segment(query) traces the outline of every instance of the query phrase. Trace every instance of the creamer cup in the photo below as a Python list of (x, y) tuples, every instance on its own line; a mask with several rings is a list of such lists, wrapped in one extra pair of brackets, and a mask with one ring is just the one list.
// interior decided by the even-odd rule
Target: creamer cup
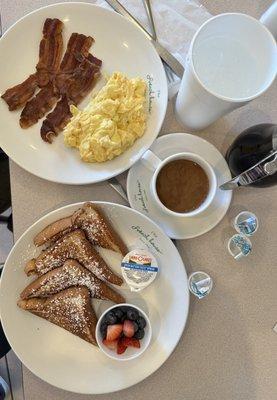
[(121, 263), (121, 269), (123, 277), (128, 285), (132, 291), (138, 291), (142, 290), (148, 286), (153, 282), (157, 275), (158, 271), (158, 266), (157, 262), (155, 258), (149, 251), (140, 249), (135, 249), (128, 253), (123, 259)]

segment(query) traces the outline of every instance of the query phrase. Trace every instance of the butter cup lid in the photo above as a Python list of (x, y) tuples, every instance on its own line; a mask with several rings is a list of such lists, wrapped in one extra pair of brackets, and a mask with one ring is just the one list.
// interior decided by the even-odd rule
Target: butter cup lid
[(128, 285), (132, 291), (139, 291), (147, 287), (153, 282), (157, 275), (159, 269), (157, 262), (155, 258), (149, 251), (141, 249), (135, 249), (128, 253), (123, 259), (121, 263), (121, 269), (123, 277)]

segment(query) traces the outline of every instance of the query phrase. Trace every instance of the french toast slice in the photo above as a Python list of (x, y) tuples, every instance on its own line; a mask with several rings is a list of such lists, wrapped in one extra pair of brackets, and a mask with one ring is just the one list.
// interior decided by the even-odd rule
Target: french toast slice
[(84, 231), (88, 240), (93, 244), (103, 248), (109, 249), (122, 254), (125, 255), (129, 252), (127, 248), (120, 236), (116, 233), (114, 229), (99, 207), (96, 206), (89, 202), (88, 202), (83, 205), (82, 210), (76, 217), (76, 222), (79, 227)]
[(94, 345), (97, 345), (95, 337), (95, 331), (97, 320), (96, 315), (92, 307), (89, 290), (85, 287), (71, 287), (60, 292), (48, 298), (33, 298), (25, 300), (19, 300), (17, 304), (21, 308), (28, 311), (57, 325), (76, 335)]
[(125, 298), (104, 283), (104, 282), (99, 279), (91, 272), (78, 263), (76, 260), (67, 260), (62, 266), (54, 269), (39, 277), (28, 285), (22, 292), (20, 296), (22, 300), (35, 297), (48, 297), (72, 286), (84, 286), (89, 289), (91, 297), (94, 298), (106, 300), (110, 300), (116, 303), (125, 303)]
[(71, 232), (73, 230), (78, 228), (75, 223), (78, 215), (81, 212), (81, 208), (71, 215), (67, 217), (57, 220), (50, 224), (35, 236), (34, 243), (37, 247), (50, 242), (54, 242), (67, 233)]
[(78, 210), (72, 215), (56, 221), (49, 225), (36, 235), (34, 239), (34, 243), (36, 246), (55, 241), (64, 234), (78, 228), (84, 230), (87, 238), (92, 244), (105, 248), (110, 249), (123, 255), (127, 254), (128, 250), (122, 239), (120, 237), (116, 232), (108, 220), (104, 215), (100, 208), (89, 202), (87, 202)]
[(121, 285), (124, 281), (113, 272), (88, 240), (82, 230), (75, 230), (75, 231), (68, 233), (59, 239), (52, 245), (45, 250), (35, 259), (31, 260), (26, 264), (25, 269), (26, 274), (29, 275), (36, 274), (40, 276), (55, 268), (62, 266), (66, 260), (71, 259), (76, 260), (90, 271), (101, 280), (105, 280), (116, 285)]

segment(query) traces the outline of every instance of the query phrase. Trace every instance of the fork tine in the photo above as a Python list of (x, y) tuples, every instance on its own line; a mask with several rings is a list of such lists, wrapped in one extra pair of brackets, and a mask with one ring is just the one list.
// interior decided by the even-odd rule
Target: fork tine
[(172, 71), (170, 67), (168, 67), (168, 72), (171, 79), (172, 80), (174, 80), (174, 76)]
[(172, 74), (171, 70), (166, 63), (163, 63), (167, 79), (167, 80), (169, 84), (173, 82), (174, 80), (174, 78)]
[(1, 11), (0, 13), (0, 36), (1, 38), (3, 33), (2, 30), (2, 24), (1, 15)]

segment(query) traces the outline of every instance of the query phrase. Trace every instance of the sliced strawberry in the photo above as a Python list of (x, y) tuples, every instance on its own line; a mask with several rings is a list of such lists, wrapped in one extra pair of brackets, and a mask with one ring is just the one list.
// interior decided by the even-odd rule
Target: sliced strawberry
[(102, 342), (105, 346), (112, 350), (116, 350), (117, 349), (117, 345), (118, 341), (117, 339), (112, 341), (108, 341), (107, 339), (104, 339)]
[(118, 339), (123, 329), (123, 325), (121, 324), (115, 324), (113, 325), (108, 325), (107, 330), (106, 340), (110, 341), (114, 341), (114, 340)]
[(124, 322), (123, 327), (123, 332), (125, 336), (129, 338), (133, 337), (135, 332), (134, 325), (132, 321), (126, 319)]
[(117, 354), (122, 354), (126, 351), (127, 347), (123, 342), (124, 338), (120, 338), (118, 341), (117, 346)]
[(140, 348), (140, 341), (138, 339), (125, 337), (123, 338), (122, 339), (123, 345), (128, 346), (126, 347), (131, 347)]

